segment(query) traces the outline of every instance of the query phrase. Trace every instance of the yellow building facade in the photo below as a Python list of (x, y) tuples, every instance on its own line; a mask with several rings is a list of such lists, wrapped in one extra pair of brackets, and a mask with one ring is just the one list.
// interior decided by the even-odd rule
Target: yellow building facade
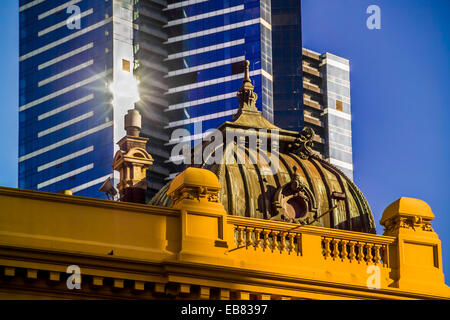
[[(209, 200), (219, 187), (217, 179), (203, 169), (192, 169), (176, 181), (178, 191), (196, 195), (194, 186), (207, 188), (207, 193), (197, 193), (195, 199), (179, 197), (172, 208), (85, 198), (67, 195), (4, 188), (0, 188), (1, 213), (0, 218), (0, 299), (83, 299), (87, 298), (152, 299), (164, 298), (199, 299), (450, 299), (450, 290), (444, 283), (440, 241), (429, 225), (434, 215), (426, 203), (415, 199), (401, 198), (386, 209), (381, 222), (387, 228), (383, 236), (350, 231), (227, 215), (220, 203)], [(67, 289), (67, 268), (73, 265), (79, 266), (81, 275), (81, 289)]]
[[(372, 213), (362, 193), (343, 173), (311, 152), (312, 133), (307, 130), (301, 133), (281, 130), (263, 118), (255, 106), (256, 97), (248, 75), (248, 63), (243, 83), (238, 95), (240, 109), (234, 120), (218, 128), (223, 134), (235, 128), (260, 141), (268, 137), (274, 140), (269, 131), (278, 131), (277, 142), (281, 164), (276, 174), (267, 174), (271, 154), (266, 154), (255, 164), (236, 163), (211, 165), (207, 162), (187, 168), (157, 194), (150, 204), (145, 204), (145, 173), (154, 160), (145, 150), (146, 139), (139, 137), (140, 123), (138, 114), (131, 110), (125, 120), (126, 135), (119, 143), (120, 148), (114, 160), (114, 169), (120, 172), (119, 192), (121, 201), (93, 199), (74, 196), (69, 192), (57, 194), (0, 187), (0, 299), (256, 299), (260, 300), (309, 299), (450, 299), (450, 288), (445, 285), (442, 263), (441, 242), (432, 227), (433, 211), (424, 201), (403, 197), (386, 207), (380, 223), (385, 229), (383, 235), (376, 235)], [(252, 157), (252, 151), (244, 140), (242, 154)]]

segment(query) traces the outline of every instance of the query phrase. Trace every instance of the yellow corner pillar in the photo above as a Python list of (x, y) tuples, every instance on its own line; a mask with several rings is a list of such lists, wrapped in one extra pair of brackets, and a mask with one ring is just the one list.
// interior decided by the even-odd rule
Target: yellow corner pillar
[(168, 194), (173, 200), (172, 208), (180, 210), (181, 214), (181, 249), (177, 259), (197, 262), (218, 264), (229, 260), (224, 254), (230, 245), (229, 240), (230, 231), (227, 222), (227, 214), (223, 206), (219, 200), (218, 195), (221, 186), (216, 175), (209, 170), (189, 167), (175, 178), (169, 187)]
[(431, 222), (435, 217), (430, 207), (426, 202), (417, 199), (402, 197), (387, 207), (384, 212), (379, 223), (385, 227), (384, 235), (393, 236), (397, 238), (397, 242), (390, 247), (390, 257), (394, 281), (393, 286), (401, 289), (414, 291), (423, 290), (438, 293), (450, 294), (449, 289), (445, 284), (442, 264), (441, 243), (437, 235), (431, 227)]

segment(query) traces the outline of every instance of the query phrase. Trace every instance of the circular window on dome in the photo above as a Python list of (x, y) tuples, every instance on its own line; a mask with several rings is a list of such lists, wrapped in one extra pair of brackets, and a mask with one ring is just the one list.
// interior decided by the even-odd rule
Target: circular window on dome
[(296, 219), (303, 218), (306, 214), (308, 211), (308, 206), (306, 202), (303, 198), (299, 197), (292, 197), (285, 202), (284, 206), (287, 218), (290, 219)]
[(274, 213), (270, 219), (272, 220), (292, 222), (303, 224), (308, 224), (308, 221), (312, 220), (316, 212), (316, 208), (314, 196), (307, 186), (296, 176), (291, 180), (292, 181), (277, 189), (275, 193), (272, 201)]

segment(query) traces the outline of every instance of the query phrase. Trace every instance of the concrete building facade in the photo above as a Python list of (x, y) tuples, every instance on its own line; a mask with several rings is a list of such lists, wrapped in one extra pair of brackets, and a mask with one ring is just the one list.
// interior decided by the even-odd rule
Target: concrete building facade
[(350, 85), (350, 65), (349, 60), (329, 53), (320, 54), (307, 49), (303, 49), (302, 57), (303, 69), (303, 109), (304, 124), (312, 127), (317, 135), (314, 148), (318, 152), (327, 160), (343, 171), (349, 178), (353, 179), (352, 129), (351, 124), (352, 119), (351, 108)]

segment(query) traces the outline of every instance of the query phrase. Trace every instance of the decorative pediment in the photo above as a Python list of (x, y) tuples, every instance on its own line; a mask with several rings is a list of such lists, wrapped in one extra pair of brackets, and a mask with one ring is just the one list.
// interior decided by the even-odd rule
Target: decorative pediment
[(153, 159), (149, 153), (145, 149), (141, 148), (132, 148), (126, 152), (127, 151), (120, 150), (116, 152), (113, 163), (114, 168), (118, 168), (120, 166), (125, 162), (130, 164), (133, 163), (137, 165), (139, 164), (144, 165), (150, 165), (153, 163)]
[(129, 158), (148, 160), (153, 160), (153, 158), (151, 156), (145, 149), (141, 148), (131, 148), (129, 151), (124, 154), (124, 157)]

